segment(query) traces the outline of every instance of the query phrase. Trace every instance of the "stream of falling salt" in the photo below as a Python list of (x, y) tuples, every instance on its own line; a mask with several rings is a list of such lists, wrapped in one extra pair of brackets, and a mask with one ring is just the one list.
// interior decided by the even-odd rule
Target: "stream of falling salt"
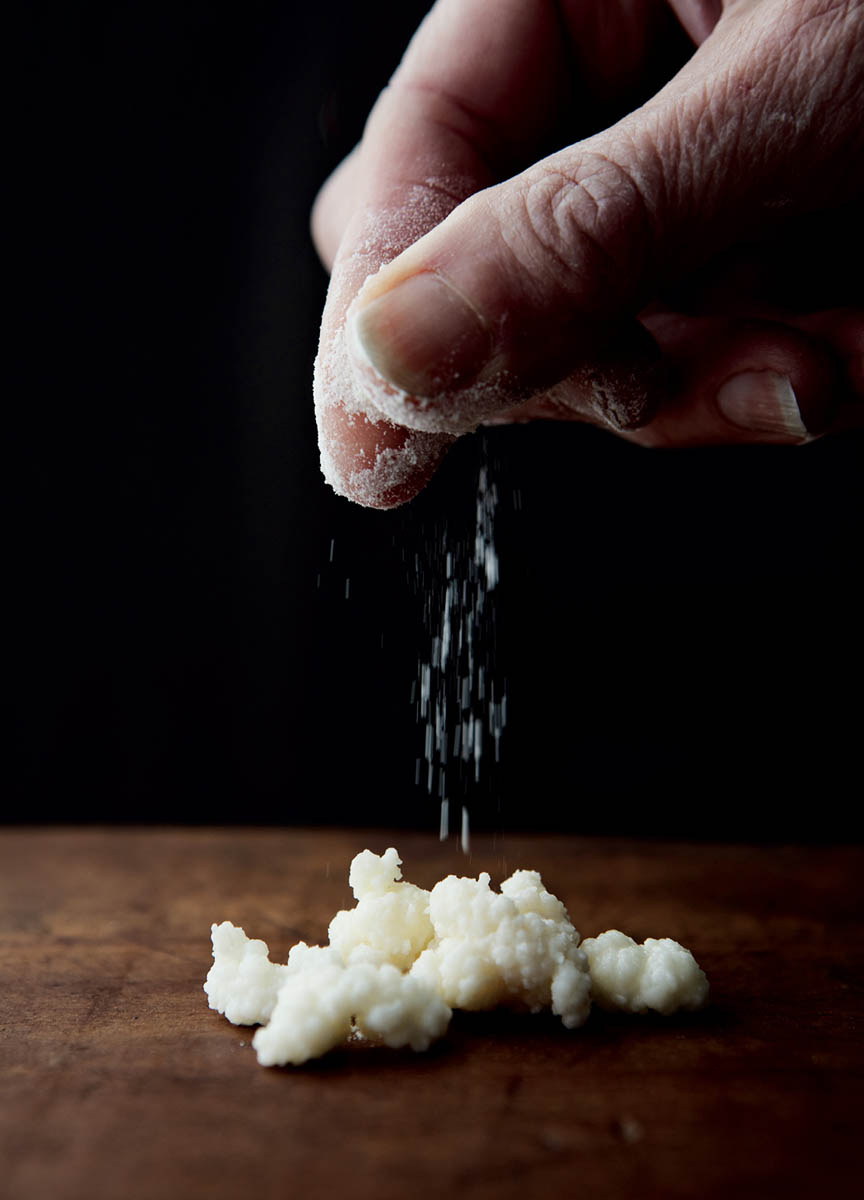
[[(499, 761), (501, 736), (506, 723), (506, 693), (496, 674), (494, 608), (491, 596), (499, 581), (499, 566), (494, 537), (494, 516), (499, 497), (486, 465), (480, 468), (476, 497), (476, 517), (473, 537), (455, 537), (444, 527), (437, 547), (439, 584), (432, 577), (424, 596), (424, 619), (430, 642), (428, 657), (418, 662), (418, 677), (412, 694), (422, 732), (423, 755), (416, 762), (416, 783), (424, 783), (429, 796), (440, 801), (440, 838), (449, 836), (452, 799), (462, 800), (460, 843), (467, 854), (470, 843), (468, 795), (478, 794), (484, 757)], [(419, 586), (425, 585), (419, 561), (415, 561)]]

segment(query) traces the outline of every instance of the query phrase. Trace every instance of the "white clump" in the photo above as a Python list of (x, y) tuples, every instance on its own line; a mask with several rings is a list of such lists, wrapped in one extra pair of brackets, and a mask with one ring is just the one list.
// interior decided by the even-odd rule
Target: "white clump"
[(579, 935), (571, 923), (563, 904), (545, 890), (538, 872), (520, 871), (502, 884), (501, 894), (491, 891), (489, 874), (483, 872), (477, 880), (450, 876), (434, 886), (430, 896), (430, 914), (436, 938), (411, 967), (411, 974), (433, 986), (451, 1007), (472, 1010), (490, 1009), (499, 1005), (538, 1011), (549, 1006), (567, 1028), (575, 1028), (585, 1022), (590, 1010), (590, 981), (587, 959), (579, 948)]
[(395, 890), (402, 878), (401, 860), (396, 849), (390, 846), (380, 857), (369, 850), (362, 851), (353, 859), (349, 871), (349, 884), (356, 900), (383, 894)]
[(390, 964), (359, 963), (346, 965), (334, 960), (289, 977), (284, 982), (269, 1024), (256, 1032), (252, 1042), (261, 1065), (299, 1065), (340, 1045), (354, 1033), (395, 1048), (409, 1047), (421, 1052), (446, 1031), (452, 1012), (436, 993)]
[(518, 870), (501, 884), (501, 893), (513, 901), (521, 913), (533, 912), (545, 918), (560, 922), (569, 921), (567, 910), (562, 902), (546, 890), (539, 873), (531, 870)]
[(487, 872), (474, 879), (448, 876), (428, 892), (402, 880), (399, 853), (392, 847), (379, 856), (366, 849), (353, 859), (349, 880), (358, 904), (333, 918), (328, 946), (294, 945), (285, 964), (271, 963), (267, 945), (226, 921), (212, 926), (213, 962), (204, 986), (211, 1007), (235, 1024), (260, 1024), (252, 1042), (261, 1065), (299, 1065), (357, 1036), (396, 1048), (424, 1050), (447, 1030), (453, 1007), (477, 1011), (499, 1005), (536, 1012), (550, 1007), (568, 1029), (582, 1025), (589, 1013), (593, 996), (601, 1006), (638, 1012), (651, 1008), (663, 1013), (703, 1006), (709, 985), (689, 951), (669, 939), (648, 939), (642, 947), (615, 930), (585, 941), (582, 946), (563, 903), (547, 891), (538, 872), (520, 869), (502, 883), (500, 894), (492, 891)]
[(637, 1013), (653, 1010), (665, 1015), (681, 1010), (693, 1011), (702, 1008), (707, 1001), (709, 987), (707, 979), (691, 952), (672, 939), (647, 939), (641, 945), (619, 930), (610, 930), (594, 938), (587, 939), (581, 944), (590, 964), (593, 998), (601, 1008)]
[(245, 1025), (259, 1024), (269, 1020), (287, 969), (285, 965), (270, 963), (268, 945), (260, 940), (248, 939), (243, 929), (226, 921), (212, 926), (211, 935), (214, 960), (204, 985), (210, 1008), (224, 1014), (231, 1023)]
[(353, 909), (340, 911), (333, 919), (329, 928), (330, 945), (338, 951), (346, 962), (361, 961), (392, 964), (401, 970), (407, 970), (435, 934), (429, 918), (429, 892), (407, 882), (401, 882), (401, 861), (396, 850), (391, 847), (380, 857), (368, 850), (357, 855), (350, 866), (349, 883), (358, 902)]

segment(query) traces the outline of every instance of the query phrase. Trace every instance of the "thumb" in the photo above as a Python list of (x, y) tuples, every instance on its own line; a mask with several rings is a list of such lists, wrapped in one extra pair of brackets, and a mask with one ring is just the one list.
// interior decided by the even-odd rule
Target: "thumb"
[[(753, 0), (732, 5), (686, 67), (650, 102), (607, 131), (553, 155), (510, 180), (468, 198), (438, 226), (366, 282), (349, 311), (349, 336), (356, 385), (366, 399), (398, 424), (430, 431), (462, 432), (571, 376), (613, 346), (626, 361), (632, 346), (644, 361), (644, 333), (634, 316), (666, 281), (762, 225), (779, 205), (784, 211), (844, 199), (859, 188), (859, 163), (862, 135), (856, 109), (862, 95), (860, 54), (863, 5), (835, 5), (826, 0)], [(619, 425), (639, 425), (650, 398), (636, 396)]]

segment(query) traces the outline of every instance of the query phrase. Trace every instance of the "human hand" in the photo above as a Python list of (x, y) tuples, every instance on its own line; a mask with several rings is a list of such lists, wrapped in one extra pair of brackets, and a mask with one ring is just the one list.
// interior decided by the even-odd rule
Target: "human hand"
[(337, 491), (370, 506), (388, 508), (409, 499), (428, 481), (453, 439), (481, 424), (550, 417), (594, 422), (644, 445), (665, 446), (751, 442), (801, 443), (820, 433), (864, 426), (864, 310), (860, 306), (861, 254), (860, 205), (864, 182), (864, 0), (668, 0), (699, 49), (654, 97), (609, 128), (534, 162), (567, 114), (618, 101), (640, 84), (678, 27), (662, 0), (618, 0), (610, 4), (532, 0), (438, 0), (371, 115), (362, 142), (324, 187), (312, 223), (319, 251), (332, 272), (314, 381), (323, 471)]

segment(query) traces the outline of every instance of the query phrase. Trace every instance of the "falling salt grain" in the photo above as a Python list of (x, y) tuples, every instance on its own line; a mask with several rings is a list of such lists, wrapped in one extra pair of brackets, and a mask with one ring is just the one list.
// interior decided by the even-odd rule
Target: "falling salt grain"
[[(439, 605), (435, 601), (435, 590), (427, 587), (418, 554), (413, 556), (415, 584), (424, 589), (424, 615), (430, 640), (428, 659), (418, 662), (418, 676), (411, 693), (412, 702), (417, 702), (417, 720), (425, 724), (423, 753), (428, 794), (447, 804), (454, 788), (474, 788), (481, 782), (483, 757), (488, 748), (494, 762), (500, 761), (500, 741), (506, 715), (500, 683), (494, 677), (494, 611), (488, 598), (499, 582), (499, 565), (494, 540), (494, 517), (498, 496), (485, 465), (480, 469), (477, 487), (474, 534), (470, 540), (453, 539), (444, 528), (440, 548), (444, 579)], [(465, 806), (462, 841), (467, 845), (467, 810)], [(420, 781), (420, 760), (416, 761), (415, 780)], [(440, 579), (440, 567), (433, 574), (433, 583)]]
[(443, 841), (447, 840), (449, 833), (449, 800), (442, 799), (440, 807), (440, 817), (439, 840)]

